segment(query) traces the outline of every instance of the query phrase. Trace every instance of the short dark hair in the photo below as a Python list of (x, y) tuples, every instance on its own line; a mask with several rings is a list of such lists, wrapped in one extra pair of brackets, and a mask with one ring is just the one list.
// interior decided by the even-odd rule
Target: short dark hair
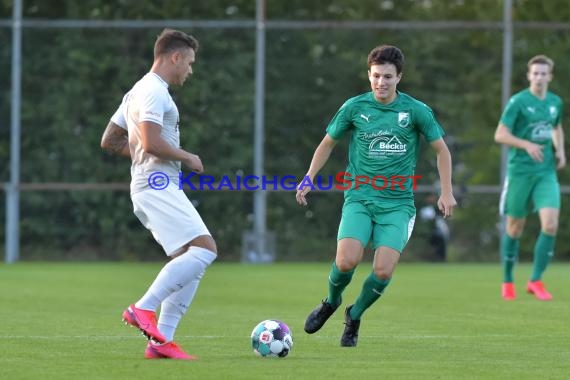
[(390, 45), (381, 45), (376, 47), (369, 53), (368, 58), (368, 69), (373, 65), (386, 64), (393, 64), (396, 68), (397, 74), (401, 74), (404, 63), (404, 56), (401, 50), (397, 47)]
[(184, 48), (190, 48), (197, 52), (199, 47), (198, 40), (192, 36), (180, 31), (166, 28), (162, 31), (160, 35), (158, 35), (154, 46), (154, 56), (155, 58), (162, 55), (167, 54), (173, 51)]
[(529, 60), (527, 64), (527, 67), (530, 71), (530, 67), (534, 64), (545, 64), (549, 66), (550, 67), (550, 71), (553, 71), (554, 65), (554, 61), (547, 56), (545, 55), (536, 55)]

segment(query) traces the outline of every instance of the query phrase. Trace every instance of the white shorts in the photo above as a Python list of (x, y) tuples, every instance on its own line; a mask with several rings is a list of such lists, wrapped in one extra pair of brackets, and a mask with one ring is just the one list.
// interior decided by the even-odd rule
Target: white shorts
[(161, 245), (168, 256), (175, 254), (179, 249), (192, 240), (199, 236), (206, 235), (211, 235), (202, 219), (192, 204), (183, 191), (172, 185), (162, 190), (155, 190), (151, 189), (131, 194), (131, 198), (133, 203), (134, 213), (145, 227), (150, 231), (157, 242)]

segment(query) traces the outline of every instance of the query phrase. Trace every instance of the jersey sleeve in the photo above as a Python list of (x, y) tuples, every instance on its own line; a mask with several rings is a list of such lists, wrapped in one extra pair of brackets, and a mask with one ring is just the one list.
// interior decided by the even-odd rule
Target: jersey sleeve
[(440, 125), (437, 121), (435, 117), (431, 108), (424, 104), (422, 104), (418, 109), (415, 122), (417, 127), (420, 132), (428, 142), (432, 142), (441, 138), (445, 135), (445, 133)]
[(168, 99), (166, 90), (159, 89), (153, 88), (155, 89), (150, 89), (141, 94), (139, 113), (139, 123), (145, 121), (149, 121), (163, 126), (163, 120), (167, 102)]
[(353, 127), (351, 112), (351, 108), (348, 102), (345, 102), (340, 108), (334, 116), (326, 129), (327, 134), (335, 140), (339, 140), (343, 137), (345, 133)]
[(511, 98), (507, 104), (504, 110), (500, 119), (500, 123), (506, 126), (510, 131), (515, 124), (519, 111), (519, 107), (515, 99)]
[(558, 110), (557, 119), (555, 125), (554, 123), (554, 127), (555, 127), (562, 124), (562, 121), (564, 109), (564, 105), (561, 99), (559, 99)]
[(113, 123), (126, 130), (128, 129), (127, 123), (124, 115), (125, 105), (124, 101), (123, 101), (118, 108), (114, 114), (112, 115), (111, 120)]

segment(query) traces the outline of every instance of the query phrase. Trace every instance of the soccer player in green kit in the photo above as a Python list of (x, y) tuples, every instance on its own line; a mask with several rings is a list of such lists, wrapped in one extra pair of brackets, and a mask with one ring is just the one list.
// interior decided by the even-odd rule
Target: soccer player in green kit
[[(358, 333), (362, 314), (381, 296), (390, 281), (401, 254), (412, 232), (416, 215), (413, 192), (415, 168), (419, 149), (420, 136), (424, 136), (436, 153), (441, 190), (437, 204), (444, 217), (450, 217), (456, 204), (452, 191), (452, 165), (450, 152), (442, 137), (444, 133), (428, 106), (406, 94), (396, 90), (401, 79), (404, 57), (400, 49), (394, 46), (382, 45), (373, 49), (368, 56), (368, 75), (371, 87), (371, 91), (349, 99), (340, 108), (326, 129), (326, 135), (316, 149), (306, 176), (312, 182), (319, 171), (325, 164), (338, 141), (350, 132), (349, 156), (345, 179), (349, 178), (352, 182), (351, 188), (345, 190), (345, 200), (338, 232), (336, 257), (328, 277), (328, 295), (307, 318), (304, 329), (309, 335), (318, 331), (341, 304), (343, 291), (350, 282), (356, 267), (362, 260), (365, 248), (371, 240), (374, 251), (373, 269), (363, 284), (361, 292), (356, 301), (345, 309), (345, 327), (340, 343), (344, 348), (357, 346)], [(311, 189), (304, 180), (298, 188), (296, 195), (297, 203), (307, 205), (306, 195)], [(383, 180), (377, 183), (372, 179), (378, 175), (391, 181), (385, 188)], [(403, 176), (406, 180), (401, 187), (399, 182)]]
[(564, 136), (561, 123), (562, 115), (562, 99), (548, 90), (548, 85), (552, 79), (553, 61), (545, 55), (539, 55), (529, 59), (527, 77), (530, 84), (528, 88), (512, 96), (503, 112), (495, 134), (495, 142), (509, 146), (507, 173), (501, 198), (501, 213), (506, 216), (506, 226), (501, 242), (501, 256), (503, 267), (502, 297), (506, 300), (514, 300), (516, 296), (513, 280), (513, 268), (518, 258), (519, 241), (531, 203), (534, 211), (538, 211), (541, 226), (541, 230), (534, 247), (533, 271), (526, 290), (540, 300), (547, 301), (552, 299), (552, 295), (547, 291), (542, 280), (542, 275), (553, 255), (560, 211), (560, 190), (556, 170), (564, 168), (566, 164), (564, 145)]

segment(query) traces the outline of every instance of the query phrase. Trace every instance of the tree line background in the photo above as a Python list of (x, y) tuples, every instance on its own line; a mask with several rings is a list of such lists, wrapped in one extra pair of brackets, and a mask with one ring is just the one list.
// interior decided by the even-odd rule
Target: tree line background
[[(366, 61), (369, 50), (383, 42), (401, 47), (407, 59), (399, 89), (429, 104), (447, 133), (454, 160), (454, 177), (459, 207), (450, 223), (452, 234), (449, 261), (493, 261), (498, 259), (498, 194), (471, 194), (466, 190), (473, 185), (500, 185), (501, 149), (492, 139), (501, 111), (502, 37), (500, 29), (384, 30), (368, 29), (270, 29), (266, 30), (265, 174), (303, 176), (331, 117), (346, 99), (369, 90)], [(21, 183), (61, 182), (129, 182), (129, 161), (103, 153), (99, 146), (101, 134), (125, 92), (151, 67), (153, 42), (161, 29), (23, 28)], [(195, 29), (185, 31), (197, 37), (201, 45), (192, 77), (184, 87), (172, 89), (181, 114), (182, 147), (201, 155), (207, 173), (218, 178), (253, 173), (255, 29)], [(21, 258), (56, 260), (162, 260), (161, 250), (133, 214), (128, 191), (38, 191), (21, 192)], [(267, 20), (406, 21), (502, 21), (502, 1), (324, 0), (271, 0), (267, 2)], [(25, 0), (25, 19), (255, 20), (255, 0), (172, 1), (94, 0)], [(268, 196), (267, 228), (277, 234), (277, 260), (330, 260), (336, 245), (336, 233), (343, 199), (340, 192), (312, 193), (307, 209), (296, 205), (293, 192), (271, 192)], [(253, 192), (225, 192), (188, 192), (216, 239), (222, 260), (240, 260), (243, 231), (253, 229)], [(526, 62), (534, 54), (545, 53), (557, 62), (551, 90), (570, 100), (569, 29), (514, 28), (512, 93), (526, 87)], [(3, 26), (0, 30), (0, 163), (0, 182), (9, 182), (11, 29)], [(568, 21), (570, 13), (565, 1), (514, 0), (514, 21)], [(428, 260), (432, 255), (427, 239), (430, 227), (419, 220), (405, 256), (406, 260)], [(423, 186), (436, 183), (435, 154), (425, 145), (417, 167)], [(340, 144), (321, 174), (330, 176), (346, 167), (347, 141)], [(559, 259), (570, 259), (570, 242), (566, 237), (570, 222), (563, 210), (556, 254)], [(521, 246), (523, 260), (530, 257), (538, 226), (536, 215), (529, 220)], [(11, 18), (12, 1), (0, 0), (0, 20)], [(0, 236), (4, 237), (5, 193), (0, 200)], [(560, 173), (561, 184), (569, 183), (570, 169)], [(418, 207), (424, 205), (427, 194), (416, 194)], [(567, 194), (563, 195), (563, 209), (569, 203)]]

